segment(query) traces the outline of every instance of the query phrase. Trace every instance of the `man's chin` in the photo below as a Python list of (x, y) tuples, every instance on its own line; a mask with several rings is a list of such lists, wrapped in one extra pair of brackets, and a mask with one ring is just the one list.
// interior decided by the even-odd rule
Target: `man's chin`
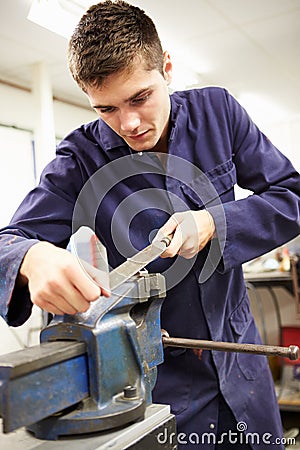
[(150, 150), (154, 151), (154, 148), (156, 144), (152, 144), (148, 142), (149, 143), (144, 143), (143, 145), (139, 145), (132, 143), (127, 142), (130, 147), (134, 152), (137, 152), (152, 151)]
[(142, 135), (140, 139), (138, 138), (136, 139), (127, 137), (127, 138), (123, 137), (123, 138), (132, 150), (136, 152), (149, 151), (153, 150), (153, 152), (156, 146), (159, 139), (157, 140), (151, 132), (152, 136), (150, 134), (150, 130), (148, 133), (143, 136)]

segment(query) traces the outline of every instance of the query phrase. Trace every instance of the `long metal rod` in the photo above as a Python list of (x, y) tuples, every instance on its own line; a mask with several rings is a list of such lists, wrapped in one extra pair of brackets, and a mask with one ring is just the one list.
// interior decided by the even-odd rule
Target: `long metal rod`
[(283, 347), (267, 345), (250, 344), (242, 343), (219, 342), (213, 341), (182, 338), (175, 338), (167, 336), (166, 337), (163, 332), (162, 337), (162, 342), (165, 347), (169, 346), (173, 347), (194, 348), (208, 350), (224, 351), (228, 352), (249, 353), (269, 356), (273, 355), (287, 358), (291, 360), (297, 360), (299, 357), (299, 347), (294, 345), (287, 347)]

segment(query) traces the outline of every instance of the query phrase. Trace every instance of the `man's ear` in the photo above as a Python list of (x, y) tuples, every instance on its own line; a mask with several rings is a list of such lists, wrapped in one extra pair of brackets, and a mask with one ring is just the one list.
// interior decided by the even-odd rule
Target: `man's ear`
[(164, 52), (163, 71), (163, 75), (168, 85), (171, 83), (172, 79), (172, 71), (173, 67), (170, 55), (167, 51)]

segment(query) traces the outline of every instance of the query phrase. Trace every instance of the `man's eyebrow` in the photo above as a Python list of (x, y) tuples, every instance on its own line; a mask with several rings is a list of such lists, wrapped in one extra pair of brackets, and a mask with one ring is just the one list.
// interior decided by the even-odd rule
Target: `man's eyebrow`
[(137, 92), (128, 98), (125, 102), (129, 102), (133, 100), (142, 94), (152, 89), (154, 87), (152, 86), (149, 86), (145, 87), (141, 89)]
[(112, 106), (108, 105), (103, 105), (99, 104), (93, 105), (91, 103), (91, 107), (95, 109), (109, 108)]

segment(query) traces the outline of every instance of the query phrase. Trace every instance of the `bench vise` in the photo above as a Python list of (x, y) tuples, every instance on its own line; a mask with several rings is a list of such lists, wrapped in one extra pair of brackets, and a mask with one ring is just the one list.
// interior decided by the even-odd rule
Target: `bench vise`
[(110, 297), (101, 297), (90, 305), (88, 312), (54, 317), (50, 324), (41, 332), (41, 344), (37, 346), (2, 356), (0, 360), (0, 414), (3, 419), (3, 432), (7, 433), (24, 426), (38, 438), (54, 440), (63, 435), (79, 434), (112, 429), (143, 419), (146, 408), (151, 402), (151, 393), (156, 381), (157, 365), (163, 362), (163, 351), (160, 321), (160, 311), (162, 302), (165, 296), (165, 286), (164, 277), (159, 274), (139, 273), (118, 287)]

